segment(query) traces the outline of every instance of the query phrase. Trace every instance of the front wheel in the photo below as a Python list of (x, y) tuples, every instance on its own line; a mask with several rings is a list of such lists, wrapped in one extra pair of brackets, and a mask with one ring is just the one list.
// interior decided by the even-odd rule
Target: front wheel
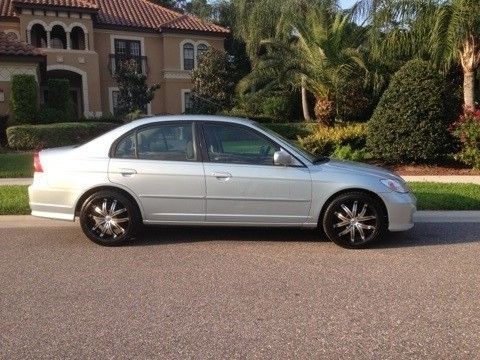
[(134, 203), (129, 199), (123, 195), (117, 192), (108, 190), (93, 193), (83, 204), (80, 214), (80, 221), (81, 227), (85, 235), (91, 240), (101, 245), (108, 246), (112, 246), (119, 245), (133, 238), (138, 228), (139, 218), (137, 209)]
[(347, 248), (361, 248), (379, 239), (386, 233), (387, 227), (387, 217), (383, 208), (377, 199), (365, 193), (359, 192), (351, 192), (339, 196), (332, 201), (328, 206), (325, 212), (322, 224), (325, 232), (329, 239), (338, 245)]

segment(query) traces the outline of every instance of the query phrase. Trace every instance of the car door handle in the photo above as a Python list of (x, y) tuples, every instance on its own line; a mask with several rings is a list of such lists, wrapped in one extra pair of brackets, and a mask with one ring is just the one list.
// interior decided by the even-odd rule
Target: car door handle
[(225, 172), (215, 172), (211, 175), (217, 178), (219, 180), (227, 180), (231, 178), (233, 176), (229, 173)]
[(120, 172), (122, 176), (130, 176), (135, 174), (138, 172), (134, 169), (130, 169), (122, 168), (123, 169), (119, 169), (119, 173)]

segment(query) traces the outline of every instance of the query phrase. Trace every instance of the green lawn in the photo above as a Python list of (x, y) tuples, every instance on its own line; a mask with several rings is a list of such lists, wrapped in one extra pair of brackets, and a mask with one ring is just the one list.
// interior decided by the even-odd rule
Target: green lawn
[(409, 185), (418, 200), (418, 210), (480, 210), (480, 185), (470, 184), (459, 184), (425, 183), (417, 182), (415, 183), (409, 183)]
[[(480, 185), (470, 184), (451, 184), (429, 183), (408, 183), (418, 200), (418, 210), (480, 210)], [(27, 186), (0, 186), (0, 215), (27, 214), (29, 213), (27, 190)]]
[(16, 177), (28, 178), (33, 176), (33, 155), (30, 153), (0, 153), (0, 178), (18, 178)]
[(27, 186), (0, 186), (0, 215), (15, 215), (30, 214), (30, 209), (28, 203)]

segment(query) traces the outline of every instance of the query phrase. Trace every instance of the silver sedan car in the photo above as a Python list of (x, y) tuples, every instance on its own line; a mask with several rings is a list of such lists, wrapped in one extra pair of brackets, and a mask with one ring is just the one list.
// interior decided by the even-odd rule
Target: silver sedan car
[(319, 228), (338, 245), (350, 248), (362, 247), (383, 237), (387, 231), (403, 231), (412, 228), (416, 201), (402, 178), (393, 173), (378, 167), (314, 156), (268, 129), (250, 120), (215, 116), (167, 116), (138, 120), (119, 127), (83, 145), (43, 150), (34, 156), (35, 174), (33, 183), (29, 188), (30, 207), (34, 216), (74, 221), (78, 217), (83, 231), (88, 238), (102, 245), (117, 245), (134, 238), (141, 224), (243, 226)]

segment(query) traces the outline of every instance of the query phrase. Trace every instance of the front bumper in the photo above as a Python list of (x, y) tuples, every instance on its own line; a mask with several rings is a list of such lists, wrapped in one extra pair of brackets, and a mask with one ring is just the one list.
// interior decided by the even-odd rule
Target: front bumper
[(380, 194), (381, 197), (387, 209), (389, 222), (389, 230), (393, 232), (410, 230), (414, 225), (413, 216), (416, 211), (416, 197), (411, 193), (405, 193), (389, 192)]

